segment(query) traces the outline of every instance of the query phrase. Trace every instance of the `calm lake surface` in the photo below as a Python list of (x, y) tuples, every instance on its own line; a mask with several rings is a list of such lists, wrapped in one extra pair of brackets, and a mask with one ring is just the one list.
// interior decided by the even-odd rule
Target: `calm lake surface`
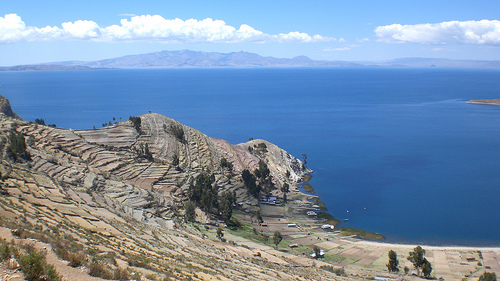
[(117, 121), (152, 111), (171, 117), (210, 136), (225, 139), (232, 143), (246, 142), (249, 137), (267, 139), (300, 158), (303, 153), (307, 154), (307, 165), (315, 171), (310, 183), (326, 205), (330, 213), (340, 220), (349, 219), (344, 225), (381, 233), (391, 242), (435, 244), (440, 245), (500, 245), (500, 106), (466, 104), (466, 100), (500, 98), (500, 69), (383, 68), (258, 68), (254, 69), (178, 69), (12, 72), (0, 73), (0, 94), (9, 99), (14, 111), (27, 121), (42, 118), (49, 124), (55, 123), (59, 127), (78, 129), (98, 128), (115, 117)]

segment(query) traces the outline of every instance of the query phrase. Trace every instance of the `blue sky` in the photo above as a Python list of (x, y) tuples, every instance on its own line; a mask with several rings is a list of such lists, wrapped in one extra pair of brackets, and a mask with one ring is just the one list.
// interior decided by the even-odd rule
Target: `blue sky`
[(384, 60), (402, 57), (436, 57), (458, 59), (500, 60), (500, 1), (450, 1), (446, 0), (396, 1), (391, 0), (365, 1), (348, 0), (312, 1), (170, 1), (166, 0), (150, 1), (111, 1), (107, 0), (67, 1), (50, 1), (0, 0), (0, 66), (70, 60), (96, 60), (132, 54), (138, 54), (158, 51), (187, 49), (203, 51), (229, 52), (242, 51), (254, 52), (264, 56), (287, 57), (305, 55), (315, 59), (359, 61), (368, 60)]

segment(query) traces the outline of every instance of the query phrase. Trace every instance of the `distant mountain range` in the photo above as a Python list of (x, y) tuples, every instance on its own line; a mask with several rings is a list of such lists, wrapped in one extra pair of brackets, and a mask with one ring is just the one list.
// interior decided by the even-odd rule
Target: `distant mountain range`
[(263, 57), (255, 53), (241, 52), (225, 53), (182, 50), (180, 51), (166, 51), (137, 55), (132, 55), (90, 62), (75, 61), (61, 62), (55, 63), (60, 65), (71, 66), (77, 65), (98, 68), (160, 68), (171, 67), (175, 68), (186, 67), (297, 67), (346, 66), (353, 66), (357, 63), (334, 61), (319, 61), (303, 56), (292, 58)]
[(175, 68), (198, 67), (214, 68), (217, 67), (329, 67), (352, 66), (378, 66), (421, 67), (500, 67), (500, 61), (457, 60), (433, 58), (403, 58), (386, 61), (372, 62), (368, 61), (364, 62), (313, 60), (305, 56), (300, 56), (292, 58), (286, 58), (264, 57), (254, 53), (244, 52), (222, 53), (214, 52), (206, 52), (186, 50), (178, 51), (165, 51), (136, 55), (131, 55), (120, 57), (96, 61), (69, 61), (30, 65), (25, 65), (9, 67), (0, 67), (0, 71), (57, 70), (99, 69), (106, 68)]

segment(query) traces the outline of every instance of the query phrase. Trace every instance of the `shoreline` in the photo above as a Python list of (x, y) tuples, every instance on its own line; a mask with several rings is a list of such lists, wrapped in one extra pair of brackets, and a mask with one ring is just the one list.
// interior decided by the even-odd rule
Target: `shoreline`
[[(360, 239), (352, 235), (345, 236), (340, 234), (337, 227), (333, 230), (325, 230), (320, 227), (323, 222), (309, 217), (305, 212), (311, 208), (297, 209), (298, 202), (292, 200), (281, 206), (265, 206), (262, 210), (262, 216), (267, 225), (253, 224), (255, 229), (271, 237), (276, 230), (283, 234), (283, 241), (279, 247), (281, 253), (286, 253), (290, 259), (302, 259), (304, 263), (317, 267), (328, 266), (339, 269), (344, 269), (351, 276), (366, 277), (383, 276), (394, 279), (405, 275), (405, 280), (422, 280), (418, 277), (413, 277), (402, 273), (404, 268), (409, 268), (411, 272), (414, 266), (406, 257), (419, 245), (426, 251), (425, 256), (432, 265), (433, 270), (431, 276), (435, 278), (442, 277), (446, 280), (463, 280), (463, 278), (477, 278), (485, 272), (495, 272), (498, 276), (500, 272), (500, 246), (472, 246), (450, 245), (427, 245), (423, 243), (399, 243), (376, 240), (378, 241)], [(387, 273), (388, 251), (396, 251), (400, 266), (400, 274)], [(316, 195), (311, 195), (299, 189), (292, 197), (300, 197), (307, 201), (312, 196), (320, 198)], [(324, 253), (321, 258), (315, 259), (310, 256), (316, 246)], [(270, 245), (261, 241), (261, 245)], [(286, 226), (292, 223), (293, 227)], [(288, 211), (293, 207), (293, 212)]]
[[(346, 227), (350, 229), (354, 229), (383, 236), (385, 240), (372, 240), (360, 238), (356, 238), (360, 243), (364, 243), (368, 245), (382, 245), (398, 247), (414, 247), (419, 245), (426, 248), (440, 250), (477, 250), (500, 251), (500, 245), (496, 246), (480, 245), (476, 246), (472, 245), (464, 245), (442, 244), (432, 245), (425, 242), (420, 243), (408, 242), (387, 241), (384, 233), (376, 233), (365, 230), (361, 228), (355, 228), (347, 226), (339, 226), (342, 227)], [(304, 189), (304, 185), (308, 183), (312, 177), (313, 177), (311, 172), (303, 177), (301, 182), (297, 184), (296, 188), (301, 196), (306, 198), (315, 197), (321, 202), (321, 198), (317, 195), (309, 193)], [(311, 218), (304, 214), (296, 217), (295, 220), (301, 224), (306, 224), (311, 222)], [(339, 220), (327, 210), (322, 210), (318, 209), (317, 212), (323, 212), (331, 216), (335, 220), (340, 222), (334, 227), (338, 232), (337, 225), (342, 225), (342, 221)], [(291, 207), (289, 202), (282, 207)], [(321, 224), (320, 220), (314, 219), (319, 224)], [(498, 103), (500, 106), (500, 99), (497, 99)], [(330, 233), (325, 232), (325, 237)]]
[[(340, 234), (337, 227), (333, 230), (325, 230), (320, 228), (322, 221), (312, 218), (304, 213), (310, 208), (297, 209), (298, 202), (292, 200), (281, 206), (263, 206), (262, 211), (262, 216), (266, 226), (264, 227), (256, 222), (252, 223), (253, 227), (268, 237), (272, 237), (274, 231), (279, 231), (283, 236), (283, 241), (279, 247), (279, 252), (293, 260), (301, 259), (303, 263), (317, 267), (328, 266), (338, 269), (342, 268), (351, 276), (364, 277), (383, 276), (394, 279), (405, 275), (405, 280), (421, 280), (420, 278), (402, 274), (402, 270), (406, 267), (413, 271), (413, 264), (406, 258), (417, 245), (426, 250), (425, 257), (431, 262), (433, 270), (431, 274), (434, 278), (442, 277), (446, 280), (463, 280), (463, 278), (478, 278), (483, 272), (495, 272), (498, 276), (500, 272), (500, 246), (427, 245), (423, 243), (400, 243), (381, 241), (364, 240), (351, 235), (345, 236)], [(387, 272), (388, 251), (395, 251), (398, 257), (401, 272), (397, 274)], [(312, 196), (319, 197), (299, 190), (292, 197), (300, 197), (306, 200)], [(316, 246), (324, 253), (321, 258), (315, 259), (310, 256)], [(264, 251), (262, 246), (254, 246), (250, 249)], [(278, 247), (268, 250), (273, 253), (277, 253)], [(270, 246), (269, 242), (261, 242), (258, 244)], [(293, 207), (293, 212), (288, 211)], [(249, 217), (246, 221), (252, 221)], [(293, 227), (287, 226), (293, 223)]]
[(500, 246), (496, 247), (485, 247), (463, 246), (433, 246), (422, 244), (402, 244), (389, 242), (375, 241), (371, 241), (359, 239), (359, 242), (356, 243), (376, 246), (385, 245), (397, 248), (397, 247), (402, 248), (412, 248), (417, 246), (421, 246), (422, 248), (434, 250), (452, 250), (473, 251), (479, 250), (484, 251), (500, 251)]

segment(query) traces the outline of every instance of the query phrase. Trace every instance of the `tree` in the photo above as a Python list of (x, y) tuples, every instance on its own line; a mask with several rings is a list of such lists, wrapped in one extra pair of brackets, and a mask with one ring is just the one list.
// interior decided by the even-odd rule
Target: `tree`
[(276, 248), (278, 248), (279, 243), (283, 240), (283, 236), (282, 235), (279, 231), (275, 231), (274, 233), (273, 240), (274, 245), (275, 243)]
[(218, 186), (213, 184), (215, 181), (215, 175), (210, 175), (205, 172), (201, 172), (191, 183), (188, 192), (189, 198), (195, 203), (204, 211), (210, 213), (214, 211), (218, 210), (218, 202), (217, 198), (218, 192)]
[(497, 279), (496, 274), (491, 272), (484, 272), (480, 277), (478, 280), (481, 281), (496, 281)]
[(265, 179), (269, 176), (270, 172), (267, 165), (264, 161), (260, 160), (259, 163), (259, 168), (255, 170), (254, 174), (259, 178), (264, 179)]
[(303, 158), (304, 165), (305, 164), (307, 164), (307, 156), (304, 152), (304, 154), (302, 154)]
[(153, 161), (153, 156), (149, 149), (149, 147), (148, 143), (139, 143), (138, 147), (136, 149), (137, 154), (138, 152), (138, 157), (141, 158), (143, 158), (150, 161)]
[(223, 240), (222, 239), (224, 235), (222, 228), (219, 227), (217, 230), (217, 237), (219, 240)]
[(189, 221), (193, 221), (195, 216), (195, 204), (191, 201), (189, 200), (184, 203), (184, 206), (186, 218)]
[(38, 119), (35, 119), (35, 123), (41, 125), (46, 125), (45, 121), (43, 121), (45, 120), (40, 118), (41, 119), (36, 118)]
[(399, 268), (398, 267), (399, 263), (397, 258), (397, 254), (395, 251), (391, 250), (388, 253), (388, 257), (389, 259), (388, 264), (386, 264), (387, 267), (389, 272), (399, 272)]
[(261, 188), (260, 186), (256, 184), (256, 177), (252, 174), (251, 174), (249, 170), (246, 169), (242, 171), (242, 178), (244, 182), (244, 183), (248, 190), (250, 194), (254, 196), (254, 197), (258, 197), (259, 194), (261, 190)]
[(261, 213), (260, 210), (257, 210), (256, 215), (257, 219), (259, 223), (259, 224), (263, 223), (263, 218)]
[(227, 223), (231, 218), (233, 209), (233, 205), (236, 201), (236, 197), (234, 192), (226, 191), (220, 197), (219, 204), (218, 202), (220, 214), (223, 221)]
[(430, 277), (430, 275), (432, 271), (433, 270), (431, 265), (429, 261), (425, 258), (424, 259), (422, 265), (422, 272), (425, 278), (426, 276), (426, 278)]
[(320, 252), (321, 252), (320, 248), (316, 245), (313, 247), (313, 251), (315, 255), (314, 259), (315, 258), (317, 259), (320, 258)]
[(24, 136), (20, 133), (14, 131), (10, 133), (9, 138), (9, 144), (7, 148), (7, 153), (9, 157), (16, 161), (20, 158), (24, 159), (25, 160), (31, 160), (31, 155), (27, 152), (26, 148), (26, 144)]
[(230, 170), (234, 169), (233, 168), (233, 164), (226, 159), (227, 158), (222, 157), (220, 161), (220, 164), (222, 168), (228, 168)]
[(287, 193), (290, 192), (289, 185), (288, 183), (284, 183), (282, 187), (281, 186), (281, 190), (283, 193)]
[(178, 167), (179, 163), (180, 162), (179, 157), (177, 153), (174, 153), (172, 157), (172, 164), (174, 167)]
[(413, 251), (409, 252), (409, 256), (407, 258), (414, 266), (417, 270), (417, 272), (420, 272), (420, 267), (421, 269), (424, 264), (424, 260), (425, 260), (424, 256), (426, 252), (424, 249), (419, 246), (416, 246)]
[(130, 116), (129, 119), (133, 124), (134, 127), (139, 134), (140, 134), (141, 130), (141, 119), (140, 117)]

